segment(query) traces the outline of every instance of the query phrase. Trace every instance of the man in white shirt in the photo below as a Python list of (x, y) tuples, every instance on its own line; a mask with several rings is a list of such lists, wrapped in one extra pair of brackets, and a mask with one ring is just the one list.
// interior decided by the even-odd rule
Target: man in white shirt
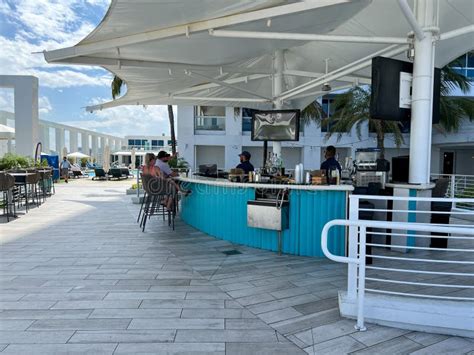
[(157, 156), (157, 158), (155, 164), (158, 167), (165, 178), (178, 176), (178, 172), (172, 171), (168, 163), (169, 158), (172, 156), (164, 151), (160, 151)]
[(60, 167), (59, 165), (61, 175), (65, 181), (67, 183), (68, 183), (69, 173), (69, 169), (71, 168), (71, 164), (70, 163), (65, 156), (63, 159), (60, 164)]

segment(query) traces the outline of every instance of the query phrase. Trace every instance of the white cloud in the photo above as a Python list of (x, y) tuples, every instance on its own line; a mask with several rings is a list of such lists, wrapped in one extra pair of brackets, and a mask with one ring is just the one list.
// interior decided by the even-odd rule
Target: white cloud
[(46, 96), (43, 96), (39, 98), (38, 106), (39, 104), (39, 113), (42, 114), (47, 114), (52, 111), (52, 106), (49, 100)]
[[(118, 136), (132, 135), (161, 135), (162, 133), (169, 134), (169, 124), (167, 106), (147, 106), (146, 109), (141, 106), (120, 106), (90, 113), (83, 113), (81, 120), (64, 122), (62, 123)], [(94, 98), (90, 104), (97, 104), (106, 100), (99, 98)]]
[[(10, 8), (4, 4), (0, 8), (0, 16), (17, 25), (18, 29), (13, 38), (0, 35), (0, 74), (13, 75), (33, 75), (39, 77), (40, 85), (52, 88), (65, 88), (81, 86), (101, 86), (110, 84), (111, 75), (101, 68), (74, 66), (50, 65), (44, 59), (42, 53), (32, 53), (65, 47), (73, 46), (92, 31), (95, 26), (91, 23), (80, 18), (76, 12), (77, 6), (85, 6), (84, 0), (22, 0), (15, 2), (15, 7)], [(94, 5), (106, 5), (106, 0), (88, 0), (87, 3)]]

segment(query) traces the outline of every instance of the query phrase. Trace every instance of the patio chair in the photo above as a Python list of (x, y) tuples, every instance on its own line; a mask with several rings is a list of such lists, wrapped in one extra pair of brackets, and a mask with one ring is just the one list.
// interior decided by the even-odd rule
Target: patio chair
[(108, 173), (109, 177), (109, 179), (114, 179), (121, 180), (122, 178), (122, 172), (120, 168), (111, 168)]
[(95, 176), (91, 179), (94, 180), (108, 180), (108, 177), (104, 169), (102, 168), (95, 168), (94, 170)]
[(7, 222), (9, 222), (11, 216), (16, 218), (16, 212), (14, 195), (13, 191), (15, 187), (15, 180), (13, 176), (8, 174), (4, 172), (0, 172), (0, 191), (2, 194), (2, 199), (3, 213), (7, 218)]
[(172, 210), (168, 210), (163, 204), (164, 200), (171, 198), (176, 202), (176, 190), (169, 180), (153, 177), (149, 175), (143, 175), (142, 177), (143, 187), (146, 193), (142, 202), (140, 226), (144, 232), (147, 220), (154, 215), (162, 216), (164, 221), (167, 216), (168, 220), (168, 224), (174, 231), (175, 224), (174, 222), (176, 214), (176, 205), (174, 202)]
[(134, 175), (130, 173), (129, 169), (127, 168), (120, 168), (122, 176), (126, 178), (134, 178)]

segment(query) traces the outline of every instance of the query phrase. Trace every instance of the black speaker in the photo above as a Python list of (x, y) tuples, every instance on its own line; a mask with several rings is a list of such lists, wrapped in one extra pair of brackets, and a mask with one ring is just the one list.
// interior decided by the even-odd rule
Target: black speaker
[[(400, 72), (413, 73), (413, 63), (382, 57), (376, 57), (372, 59), (372, 75), (371, 82), (372, 88), (370, 106), (370, 114), (372, 118), (381, 120), (404, 121), (410, 121), (411, 117), (411, 109), (405, 108), (400, 108), (399, 100), (400, 92)], [(441, 70), (436, 67), (434, 71), (433, 100), (433, 117), (432, 124), (439, 123), (440, 105), (440, 94)]]

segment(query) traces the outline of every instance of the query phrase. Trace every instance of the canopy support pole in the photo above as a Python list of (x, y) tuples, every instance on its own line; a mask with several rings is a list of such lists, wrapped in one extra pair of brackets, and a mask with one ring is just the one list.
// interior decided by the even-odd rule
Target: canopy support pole
[[(430, 180), (432, 123), (433, 93), (434, 53), (435, 50), (432, 33), (428, 30), (424, 30), (424, 35), (420, 38), (415, 35), (414, 42), (415, 55), (413, 68), (412, 97), (412, 109), (410, 145), (409, 183), (414, 184), (428, 184)], [(436, 24), (436, 0), (415, 0), (417, 22), (424, 28), (430, 27)]]
[[(273, 105), (274, 109), (282, 109), (283, 103), (278, 97), (283, 91), (284, 79), (283, 80), (284, 62), (284, 54), (282, 49), (280, 49), (275, 51), (273, 58), (273, 66), (274, 70), (273, 81)], [(272, 141), (273, 152), (277, 157), (282, 158), (281, 153), (281, 142)]]

